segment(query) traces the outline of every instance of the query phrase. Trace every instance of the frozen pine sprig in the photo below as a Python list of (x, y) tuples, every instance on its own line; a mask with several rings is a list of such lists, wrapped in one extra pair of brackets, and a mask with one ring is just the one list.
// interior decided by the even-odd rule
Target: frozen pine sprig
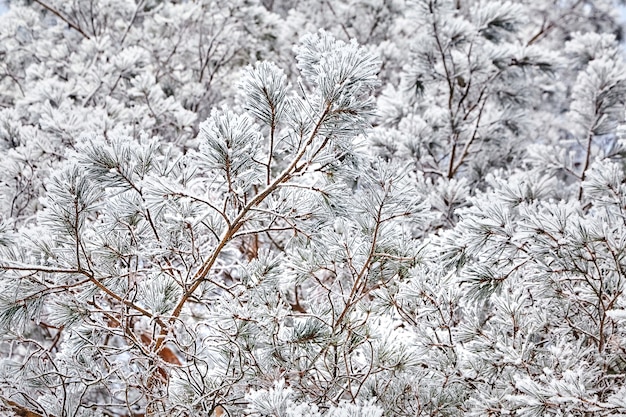
[(524, 18), (523, 8), (511, 1), (489, 1), (489, 2), (474, 5), (471, 9), (472, 17), (477, 24), (478, 32), (480, 35), (495, 42), (499, 42), (507, 39), (521, 24)]
[(287, 107), (287, 96), (288, 88), (286, 76), (282, 70), (274, 64), (269, 62), (260, 62), (248, 68), (240, 83), (240, 92), (244, 99), (244, 108), (252, 115), (272, 130), (281, 122), (285, 111)]
[(625, 66), (621, 59), (609, 58), (602, 56), (591, 61), (585, 70), (580, 73), (573, 91), (573, 99), (571, 111), (573, 121), (580, 125), (581, 139), (587, 140), (587, 136), (591, 135), (598, 136), (614, 132), (623, 115), (624, 96), (626, 92), (626, 79), (623, 74)]
[(267, 414), (287, 417), (288, 409), (291, 405), (292, 401), (288, 400), (294, 391), (285, 386), (285, 380), (275, 382), (275, 386), (267, 390), (252, 391), (248, 396), (248, 400), (251, 406), (247, 411), (253, 415), (267, 415)]
[(261, 137), (257, 127), (249, 116), (245, 114), (239, 115), (229, 112), (214, 111), (211, 116), (200, 128), (200, 155), (206, 162), (206, 167), (214, 172), (223, 186), (232, 194), (242, 198), (248, 190), (261, 182), (261, 172), (260, 152)]
[(582, 186), (584, 191), (593, 201), (594, 207), (604, 207), (609, 215), (617, 215), (621, 218), (620, 223), (626, 220), (625, 214), (618, 208), (626, 205), (626, 191), (625, 178), (623, 168), (616, 163), (603, 161), (593, 164), (585, 181)]
[(95, 183), (76, 165), (68, 164), (69, 165), (50, 181), (49, 188), (51, 192), (47, 209), (43, 213), (42, 223), (48, 225), (52, 233), (56, 237), (59, 253), (60, 266), (73, 268), (79, 270), (88, 265), (84, 262), (88, 257), (86, 251), (85, 233), (89, 222), (93, 217), (102, 201), (102, 189)]
[(371, 402), (358, 402), (355, 404), (345, 401), (335, 406), (331, 407), (325, 412), (321, 411), (317, 405), (297, 401), (297, 397), (294, 391), (286, 385), (284, 379), (276, 382), (272, 388), (259, 390), (254, 390), (246, 396), (250, 404), (250, 408), (245, 411), (252, 417), (267, 415), (272, 415), (278, 417), (341, 417), (383, 417), (383, 410)]
[(134, 191), (141, 194), (142, 182), (154, 168), (158, 166), (158, 160), (162, 154), (158, 141), (153, 138), (149, 138), (144, 134), (136, 141), (121, 132), (109, 140), (94, 135), (83, 138), (77, 148), (77, 158), (91, 176), (97, 178), (100, 186)]
[(355, 128), (363, 128), (367, 126), (367, 119), (374, 109), (372, 100), (367, 97), (379, 83), (376, 75), (380, 68), (381, 62), (377, 57), (363, 47), (359, 47), (354, 40), (348, 44), (336, 39), (323, 30), (316, 34), (305, 35), (301, 40), (301, 44), (295, 48), (297, 55), (298, 67), (305, 80), (317, 88), (322, 101), (319, 105), (323, 110), (326, 106), (330, 114), (342, 123), (352, 123)]

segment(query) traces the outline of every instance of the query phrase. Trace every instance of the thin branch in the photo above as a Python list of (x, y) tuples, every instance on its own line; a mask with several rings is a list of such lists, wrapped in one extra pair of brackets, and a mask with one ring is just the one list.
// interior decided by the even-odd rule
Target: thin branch
[(83, 269), (74, 269), (52, 268), (43, 267), (32, 265), (34, 266), (20, 266), (0, 265), (0, 270), (27, 271), (47, 273), (72, 274), (79, 274), (85, 276), (97, 287), (111, 297), (121, 303), (135, 310), (148, 318), (155, 319), (160, 325), (164, 325), (160, 319), (155, 317), (148, 311), (138, 306), (132, 302), (122, 297), (107, 287), (90, 272)]
[(124, 33), (119, 43), (123, 44), (128, 34), (136, 19), (139, 9), (143, 6), (144, 0), (140, 0), (137, 4), (132, 17), (124, 32)]
[(49, 11), (58, 17), (67, 24), (73, 29), (80, 33), (81, 35), (87, 39), (91, 39), (89, 35), (83, 31), (80, 27), (61, 14), (59, 11), (48, 5), (40, 0), (34, 0), (34, 2), (38, 4), (45, 9)]

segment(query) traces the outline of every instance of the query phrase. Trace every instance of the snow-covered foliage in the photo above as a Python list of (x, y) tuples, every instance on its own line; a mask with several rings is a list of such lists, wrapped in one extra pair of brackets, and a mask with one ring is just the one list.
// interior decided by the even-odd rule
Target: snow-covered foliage
[(8, 12), (0, 17), (0, 386), (0, 414), (26, 416), (158, 416), (343, 417), (372, 416), (617, 416), (626, 414), (626, 77), (617, 4), (609, 0), (491, 0), (12, 0)]

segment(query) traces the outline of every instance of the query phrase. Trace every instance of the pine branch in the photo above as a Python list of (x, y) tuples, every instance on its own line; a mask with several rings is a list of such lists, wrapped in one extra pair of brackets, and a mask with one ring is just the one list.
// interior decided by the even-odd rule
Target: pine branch
[[(326, 106), (308, 139), (303, 145), (290, 164), (275, 180), (259, 193), (242, 209), (237, 217), (233, 220), (209, 258), (202, 265), (194, 276), (192, 283), (182, 296), (173, 311), (169, 322), (172, 323), (179, 317), (187, 301), (207, 277), (220, 255), (222, 251), (243, 225), (246, 221), (246, 217), (250, 211), (261, 203), (274, 191), (283, 183), (290, 179), (296, 167), (305, 154), (309, 147), (318, 135), (319, 131), (329, 115), (331, 110), (332, 103), (328, 102)], [(155, 344), (155, 351), (158, 351), (163, 343), (168, 330), (167, 326), (162, 326), (161, 333)]]

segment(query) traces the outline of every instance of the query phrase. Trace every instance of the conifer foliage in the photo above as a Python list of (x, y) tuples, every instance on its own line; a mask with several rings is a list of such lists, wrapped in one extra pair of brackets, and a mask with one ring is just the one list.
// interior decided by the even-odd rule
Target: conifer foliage
[(616, 416), (626, 414), (626, 203), (625, 124), (626, 82), (617, 4), (612, 1), (345, 0), (333, 1), (249, 0), (33, 0), (12, 0), (8, 12), (0, 17), (0, 370), (0, 413), (19, 416), (271, 416), (275, 417), (438, 416)]

